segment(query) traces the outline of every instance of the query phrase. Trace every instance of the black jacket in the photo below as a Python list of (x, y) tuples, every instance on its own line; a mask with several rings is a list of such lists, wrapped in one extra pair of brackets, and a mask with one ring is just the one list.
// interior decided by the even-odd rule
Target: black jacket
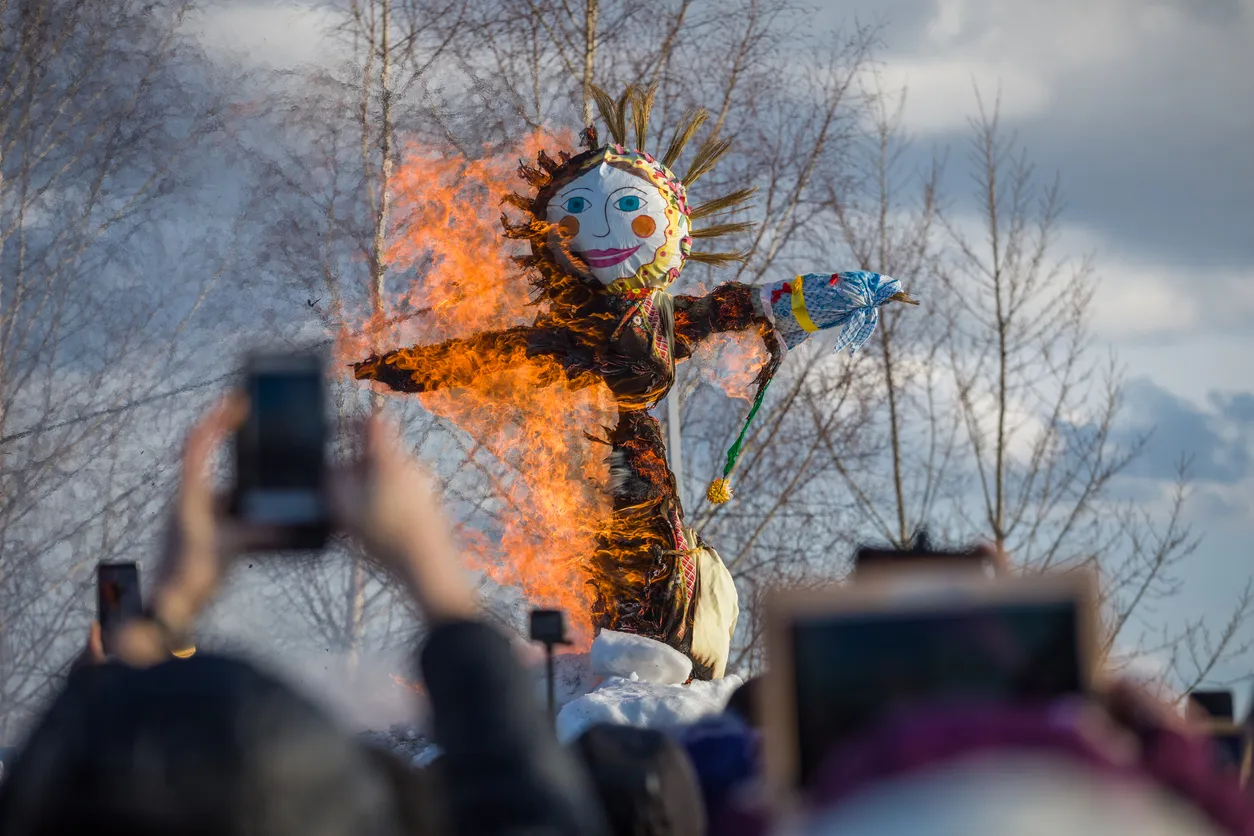
[(551, 722), (534, 694), (534, 684), (520, 664), (507, 638), (482, 623), (460, 622), (438, 626), (430, 635), (419, 660), (431, 702), (435, 739), (443, 750), (440, 772), (456, 833), (466, 836), (601, 836), (609, 832), (589, 779), (571, 753), (558, 743)]

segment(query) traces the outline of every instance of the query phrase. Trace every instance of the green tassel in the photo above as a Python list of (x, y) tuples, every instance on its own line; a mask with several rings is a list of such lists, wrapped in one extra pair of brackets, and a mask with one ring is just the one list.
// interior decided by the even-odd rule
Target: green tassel
[(766, 381), (760, 388), (738, 437), (728, 450), (722, 478), (715, 480), (710, 486), (707, 492), (707, 497), (712, 503), (720, 504), (731, 499), (730, 476), (742, 451), (743, 446), (748, 429), (760, 408), (772, 378)]
[(764, 401), (764, 397), (771, 381), (767, 380), (759, 391), (743, 426), (736, 440), (727, 452), (727, 458), (723, 473), (724, 478), (729, 477), (739, 457), (748, 429)]

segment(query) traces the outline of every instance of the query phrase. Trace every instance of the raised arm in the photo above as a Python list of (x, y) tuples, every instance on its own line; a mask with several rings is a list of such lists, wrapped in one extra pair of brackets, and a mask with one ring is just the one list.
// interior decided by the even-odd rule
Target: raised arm
[(712, 334), (739, 331), (756, 331), (761, 337), (770, 357), (759, 377), (759, 383), (773, 375), (782, 358), (781, 346), (774, 334), (774, 326), (764, 312), (759, 298), (760, 288), (736, 282), (729, 282), (719, 286), (704, 296), (675, 296), (675, 359), (685, 359), (691, 356), (697, 345)]
[(498, 365), (506, 367), (525, 361), (530, 327), (517, 327), (502, 331), (485, 332), (466, 338), (450, 340), (440, 343), (393, 350), (354, 364), (355, 379), (379, 381), (395, 391), (420, 393), (445, 388), (470, 386), (479, 375)]
[[(874, 273), (861, 271), (829, 274), (807, 274), (759, 287), (733, 283), (722, 285), (703, 298), (681, 297), (676, 298), (676, 341), (689, 354), (694, 344), (715, 331), (743, 330), (758, 326), (772, 357), (756, 377), (757, 393), (743, 427), (728, 451), (722, 476), (711, 482), (706, 497), (715, 504), (729, 501), (731, 494), (730, 480), (751, 423), (761, 406), (770, 381), (781, 362), (783, 351), (795, 348), (818, 331), (841, 328), (834, 349), (849, 348), (852, 354), (869, 338), (878, 320), (878, 308), (891, 301), (918, 305), (894, 278)], [(686, 356), (677, 345), (676, 356)]]
[(469, 337), (390, 351), (354, 364), (355, 379), (379, 381), (395, 391), (419, 393), (445, 388), (469, 387), (482, 376), (516, 367), (535, 357), (550, 356), (557, 360), (560, 367), (554, 367), (555, 377), (575, 378), (594, 369), (592, 356), (563, 330), (530, 326), (521, 326), (501, 331), (486, 331)]

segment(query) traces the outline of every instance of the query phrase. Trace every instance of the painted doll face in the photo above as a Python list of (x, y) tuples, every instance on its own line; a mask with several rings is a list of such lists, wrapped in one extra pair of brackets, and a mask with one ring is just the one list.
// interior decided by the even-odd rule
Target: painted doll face
[(667, 286), (677, 277), (690, 244), (686, 209), (669, 186), (655, 181), (662, 169), (650, 160), (630, 154), (626, 163), (612, 164), (604, 160), (556, 190), (546, 207), (546, 220), (557, 225), (550, 243), (560, 266), (578, 275), (593, 279), (612, 290)]

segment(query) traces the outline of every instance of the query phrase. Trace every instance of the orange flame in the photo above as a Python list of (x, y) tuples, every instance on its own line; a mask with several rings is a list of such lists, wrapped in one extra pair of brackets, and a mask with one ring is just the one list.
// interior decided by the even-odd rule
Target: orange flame
[(420, 684), (409, 680), (397, 674), (390, 674), (390, 678), (396, 685), (404, 688), (419, 696), (425, 696), (426, 692), (424, 687)]
[[(499, 583), (519, 588), (534, 605), (566, 610), (574, 639), (583, 646), (590, 642), (592, 594), (586, 585), (598, 527), (609, 515), (607, 446), (592, 443), (585, 435), (615, 424), (615, 404), (606, 386), (588, 380), (570, 386), (553, 359), (526, 359), (519, 351), (478, 341), (445, 358), (468, 385), (419, 395), (426, 410), (452, 422), (474, 440), (466, 462), (483, 470), (493, 491), (493, 532), (464, 531), (463, 547), (472, 566)], [(499, 221), (502, 197), (519, 185), (514, 170), (519, 158), (533, 158), (541, 143), (555, 140), (536, 134), (514, 150), (470, 161), (456, 154), (413, 147), (392, 178), (394, 227), (387, 253), (389, 275), (408, 274), (408, 284), (358, 329), (343, 328), (336, 351), (346, 362), (396, 346), (436, 343), (532, 323), (539, 309), (531, 304), (529, 280), (510, 259), (522, 251), (503, 235)]]

